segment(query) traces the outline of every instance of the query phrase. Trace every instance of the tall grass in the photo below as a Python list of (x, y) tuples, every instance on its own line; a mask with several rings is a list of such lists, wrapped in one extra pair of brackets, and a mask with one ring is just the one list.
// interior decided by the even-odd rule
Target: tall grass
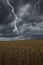
[[(0, 65), (43, 65), (43, 49), (42, 51), (40, 46), (39, 48), (36, 44), (36, 46), (32, 46), (26, 45), (28, 46), (23, 45), (25, 46), (21, 45), (22, 46), (15, 45), (11, 46), (11, 47), (7, 45), (7, 46), (4, 47), (4, 46), (1, 47), (0, 45)], [(2, 43), (2, 45), (3, 45), (3, 44)], [(16, 47), (15, 48), (15, 46), (16, 46)]]

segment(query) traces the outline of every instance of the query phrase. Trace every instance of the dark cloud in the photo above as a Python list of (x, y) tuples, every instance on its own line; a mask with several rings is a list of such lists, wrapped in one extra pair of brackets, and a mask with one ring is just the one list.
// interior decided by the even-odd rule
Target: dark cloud
[[(0, 21), (1, 21), (0, 24), (7, 24), (12, 21), (15, 17), (11, 14), (10, 18), (8, 20), (9, 13), (11, 12), (11, 8), (7, 5), (6, 4), (5, 6), (6, 0), (4, 0), (2, 1), (0, 0)], [(37, 0), (9, 0), (9, 1), (12, 5), (13, 7), (14, 5), (15, 12), (18, 13), (19, 7), (25, 5), (25, 4), (29, 4), (30, 3), (31, 5), (31, 2), (33, 6), (33, 2), (35, 6), (35, 2), (39, 1)], [(43, 0), (41, 0), (39, 4), (40, 8), (40, 14), (42, 12), (43, 14)], [(3, 3), (4, 1), (5, 1), (5, 3)]]
[[(14, 7), (14, 12), (13, 13), (11, 12), (12, 11), (12, 8), (8, 5), (7, 0), (0, 0), (0, 33), (1, 34), (0, 37), (7, 37), (7, 38), (12, 38), (13, 37), (14, 38), (14, 37), (17, 38), (17, 37), (20, 37), (24, 39), (24, 38), (26, 39), (30, 37), (30, 38), (35, 38), (36, 37), (37, 38), (37, 35), (39, 36), (38, 38), (41, 37), (38, 35), (37, 28), (38, 26), (36, 25), (35, 24), (38, 24), (38, 23), (43, 21), (43, 0), (40, 0), (40, 2), (39, 3), (37, 3), (39, 0), (9, 0), (10, 3)], [(12, 22), (15, 21), (15, 16), (14, 13), (16, 13), (16, 15), (20, 18), (17, 19), (17, 23), (18, 23), (17, 26), (19, 33), (18, 35), (16, 34), (17, 32), (15, 31), (14, 33), (13, 30), (14, 29), (14, 25), (12, 26)], [(34, 22), (36, 23), (34, 24)], [(31, 25), (31, 23), (33, 24)], [(36, 28), (34, 26), (36, 26)], [(9, 15), (10, 15), (10, 18)], [(42, 38), (43, 38), (41, 35)], [(40, 25), (39, 26), (40, 27)], [(32, 26), (33, 26), (33, 27)], [(20, 38), (19, 39), (20, 39)]]

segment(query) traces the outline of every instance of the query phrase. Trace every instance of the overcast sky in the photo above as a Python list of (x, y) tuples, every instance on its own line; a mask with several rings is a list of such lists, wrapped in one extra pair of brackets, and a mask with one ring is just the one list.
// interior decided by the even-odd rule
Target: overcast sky
[[(18, 22), (18, 20), (20, 21), (20, 24), (18, 26), (20, 27), (21, 26), (21, 28), (23, 27), (21, 25), (22, 25), (23, 22), (24, 29), (22, 29), (21, 31), (25, 30), (25, 29), (29, 29), (25, 27), (25, 26), (29, 26), (27, 24), (24, 24), (24, 21), (25, 23), (30, 22), (30, 19), (38, 16), (38, 15), (41, 15), (41, 14), (43, 15), (43, 0), (9, 0), (9, 3), (12, 5), (12, 7), (14, 7), (14, 12), (13, 13), (10, 12), (12, 11), (12, 8), (8, 5), (7, 0), (0, 0), (0, 32), (1, 32), (1, 35), (0, 36), (5, 36), (5, 37), (13, 37), (17, 35), (13, 32), (13, 29), (14, 27), (12, 25), (10, 25), (12, 23), (12, 21), (15, 21), (15, 16), (14, 13), (19, 17), (20, 17), (20, 19), (17, 19), (17, 22)], [(36, 20), (36, 19), (33, 19), (33, 21), (31, 21), (32, 23), (33, 21), (39, 21), (40, 19), (39, 18)], [(10, 17), (9, 17), (9, 14), (11, 13)], [(19, 28), (19, 31), (20, 31), (20, 28)], [(25, 36), (26, 34), (25, 35), (23, 34)], [(6, 33), (6, 32), (8, 32)], [(39, 1), (40, 1), (40, 2)], [(38, 3), (39, 2), (39, 3)], [(27, 31), (27, 30), (26, 30)], [(28, 36), (28, 35), (27, 36)]]

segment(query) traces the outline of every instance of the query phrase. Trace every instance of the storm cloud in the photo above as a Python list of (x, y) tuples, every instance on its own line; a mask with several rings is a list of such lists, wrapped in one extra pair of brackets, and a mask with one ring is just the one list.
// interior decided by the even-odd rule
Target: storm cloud
[[(42, 33), (43, 33), (43, 26), (39, 26), (43, 24), (43, 0), (9, 0), (9, 4), (8, 4), (7, 0), (0, 0), (0, 37), (1, 39), (4, 38), (4, 39), (7, 38), (7, 39), (13, 39), (13, 40), (16, 39), (17, 40), (17, 39), (35, 39), (35, 38), (38, 38), (39, 39), (39, 38), (43, 38), (41, 35), (43, 35)], [(39, 37), (37, 37), (38, 35)], [(9, 5), (9, 4), (11, 4)], [(40, 33), (38, 34), (38, 33)], [(39, 35), (39, 34), (41, 34)], [(11, 5), (11, 6), (10, 5)]]

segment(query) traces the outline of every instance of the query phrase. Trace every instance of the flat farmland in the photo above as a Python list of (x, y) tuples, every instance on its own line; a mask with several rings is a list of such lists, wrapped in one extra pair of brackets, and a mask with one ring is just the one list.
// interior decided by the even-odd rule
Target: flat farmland
[(21, 40), (23, 41), (19, 40), (21, 41), (0, 41), (0, 65), (43, 65), (43, 40)]

